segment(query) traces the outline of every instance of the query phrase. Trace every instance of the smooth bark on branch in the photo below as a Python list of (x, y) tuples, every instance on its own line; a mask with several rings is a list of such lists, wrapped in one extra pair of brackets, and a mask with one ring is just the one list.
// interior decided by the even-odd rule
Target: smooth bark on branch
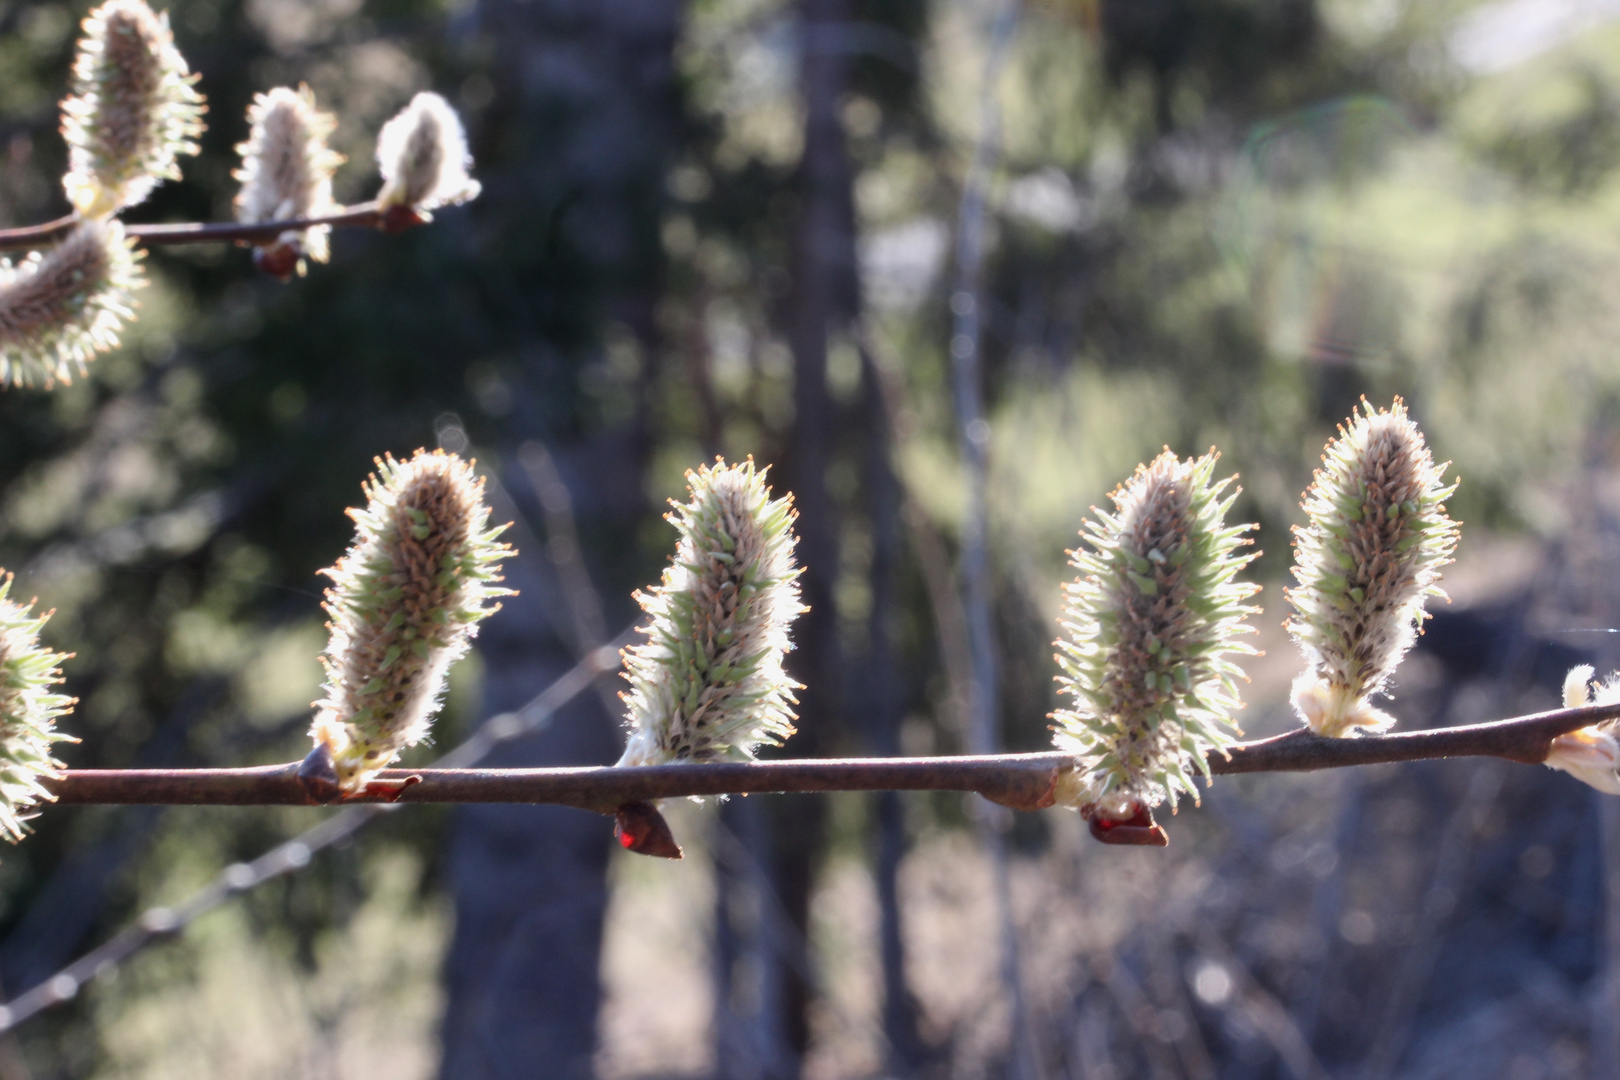
[[(285, 232), (297, 232), (315, 226), (376, 228), (396, 232), (422, 223), (422, 219), (407, 207), (393, 207), (386, 211), (380, 210), (374, 201), (343, 208), (330, 215), (244, 225), (236, 222), (125, 225), (125, 235), (145, 246), (172, 246), (203, 243), (231, 242), (248, 243), (273, 241)], [(39, 225), (0, 230), (0, 251), (40, 248), (58, 239), (80, 222), (75, 214)]]
[[(344, 803), (540, 803), (566, 805), (612, 815), (628, 803), (680, 797), (732, 794), (890, 790), (936, 790), (977, 792), (990, 800), (1022, 810), (1050, 806), (1058, 772), (1070, 763), (1067, 754), (1046, 752), (956, 757), (801, 760), (675, 765), (630, 768), (600, 767), (387, 770), (361, 794), (338, 800)], [(1551, 711), (1476, 725), (1357, 738), (1326, 738), (1304, 730), (1234, 746), (1229, 758), (1211, 754), (1210, 771), (1216, 774), (1301, 771), (1452, 757), (1495, 757), (1530, 764), (1545, 761), (1552, 738), (1620, 715), (1620, 704)], [(48, 785), (59, 802), (69, 804), (266, 805), (323, 805), (322, 788), (300, 779), (299, 763), (232, 769), (69, 770)]]

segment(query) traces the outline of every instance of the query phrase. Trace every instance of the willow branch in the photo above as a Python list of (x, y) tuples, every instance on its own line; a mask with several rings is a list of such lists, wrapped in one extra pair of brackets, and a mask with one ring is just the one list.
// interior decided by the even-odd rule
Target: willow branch
[[(49, 785), (59, 802), (75, 804), (267, 805), (320, 805), (330, 803), (499, 803), (560, 804), (609, 814), (630, 803), (681, 797), (756, 793), (915, 790), (976, 792), (993, 801), (1022, 810), (1051, 806), (1058, 774), (1073, 762), (1067, 754), (1047, 752), (959, 757), (807, 760), (672, 765), (634, 768), (596, 767), (387, 770), (360, 794), (326, 799), (324, 789), (301, 776), (299, 764), (230, 769), (70, 770)], [(1544, 762), (1554, 737), (1620, 716), (1620, 704), (1552, 711), (1477, 725), (1346, 739), (1325, 738), (1305, 730), (1233, 746), (1229, 757), (1212, 753), (1207, 763), (1214, 774), (1309, 771), (1363, 765), (1459, 757), (1496, 757), (1529, 764)]]
[[(317, 226), (376, 228), (394, 232), (422, 222), (407, 206), (384, 211), (373, 201), (346, 207), (332, 214), (257, 224), (226, 223), (198, 223), (125, 225), (125, 234), (146, 246), (168, 246), (218, 242), (269, 243), (287, 232), (296, 232)], [(0, 251), (36, 249), (51, 243), (72, 229), (80, 220), (75, 214), (40, 225), (0, 230)]]

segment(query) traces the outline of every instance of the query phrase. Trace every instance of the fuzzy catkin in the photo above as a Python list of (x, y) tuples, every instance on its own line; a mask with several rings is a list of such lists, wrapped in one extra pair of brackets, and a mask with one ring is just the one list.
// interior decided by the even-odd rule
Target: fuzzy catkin
[(383, 126), (378, 136), (376, 158), (384, 183), (377, 198), (380, 208), (405, 207), (422, 214), (442, 206), (461, 203), (477, 197), (482, 187), (468, 175), (472, 163), (461, 121), (445, 99), (437, 94), (423, 91)]
[(1445, 595), (1438, 586), (1441, 567), (1449, 563), (1457, 541), (1457, 525), (1448, 516), (1443, 502), (1456, 488), (1441, 479), (1446, 466), (1435, 464), (1422, 435), (1398, 397), (1389, 410), (1375, 410), (1364, 401), (1329, 444), (1303, 501), (1308, 523), (1295, 527), (1295, 586), (1285, 594), (1295, 610), (1286, 627), (1305, 655), (1307, 667), (1293, 685), (1293, 704), (1304, 722), (1317, 733), (1339, 738), (1358, 728), (1385, 731), (1394, 718), (1369, 703), (1382, 690), (1415, 639), (1428, 597)]
[(52, 754), (53, 743), (78, 741), (55, 730), (56, 720), (71, 709), (74, 700), (54, 691), (61, 681), (60, 663), (68, 657), (40, 645), (39, 631), (50, 615), (33, 615), (30, 605), (17, 604), (8, 597), (13, 580), (9, 574), (0, 579), (0, 835), (15, 843), (24, 837), (33, 806), (54, 799), (41, 781), (59, 776), (62, 765)]
[(0, 385), (51, 386), (56, 382), (70, 382), (75, 371), (83, 375), (89, 358), (118, 344), (122, 324), (133, 317), (132, 293), (145, 284), (137, 264), (142, 255), (125, 236), (117, 221), (91, 219), (78, 224), (54, 249), (30, 255), (19, 263), (0, 259)]
[(760, 744), (778, 745), (793, 733), (794, 683), (783, 670), (790, 625), (801, 611), (791, 496), (772, 500), (764, 476), (750, 458), (739, 466), (718, 462), (687, 474), (690, 498), (666, 517), (680, 533), (675, 554), (658, 587), (635, 595), (648, 617), (640, 631), (647, 641), (624, 650), (628, 741), (619, 766), (751, 760)]
[[(1609, 720), (1554, 738), (1544, 763), (1548, 766), (1565, 772), (1602, 792), (1620, 796), (1620, 720)], [(1591, 682), (1595, 669), (1587, 664), (1568, 671), (1563, 688), (1563, 704), (1565, 708), (1577, 708), (1589, 705), (1611, 705), (1620, 703), (1620, 674), (1615, 674), (1594, 689)]]
[(174, 44), (166, 13), (158, 15), (142, 0), (109, 0), (86, 16), (73, 73), (73, 92), (62, 104), (62, 129), (71, 154), (64, 185), (69, 200), (84, 217), (103, 217), (142, 201), (160, 180), (179, 178), (176, 155), (196, 153), (202, 128), (203, 99), (192, 86), (196, 79)]
[(1254, 630), (1243, 621), (1258, 610), (1246, 603), (1259, 589), (1235, 577), (1254, 556), (1239, 553), (1252, 542), (1245, 535), (1253, 525), (1227, 526), (1223, 520), (1237, 493), (1230, 479), (1214, 481), (1215, 452), (1184, 462), (1167, 450), (1113, 492), (1114, 514), (1096, 510), (1081, 534), (1083, 546), (1069, 553), (1078, 578), (1064, 586), (1057, 657), (1059, 693), (1072, 703), (1053, 713), (1056, 747), (1075, 756), (1076, 768), (1061, 775), (1057, 797), (1065, 805), (1118, 821), (1184, 793), (1198, 797), (1192, 774), (1208, 775), (1205, 754), (1229, 746), (1238, 732), (1231, 715), (1241, 704), (1236, 683), (1244, 676), (1231, 657), (1256, 651), (1237, 638)]
[[(323, 216), (337, 211), (332, 194), (332, 173), (345, 158), (327, 147), (327, 140), (338, 124), (334, 115), (317, 110), (313, 93), (306, 85), (295, 90), (283, 86), (256, 95), (247, 112), (250, 128), (250, 137), (236, 148), (243, 162), (232, 175), (243, 184), (234, 202), (237, 221), (248, 224)], [(275, 242), (319, 262), (327, 261), (330, 226), (320, 226), (282, 234)]]
[(331, 752), (340, 785), (347, 791), (358, 791), (404, 749), (424, 739), (440, 701), (449, 667), (467, 651), (479, 621), (500, 608), (488, 601), (510, 592), (499, 587), (499, 562), (511, 549), (497, 540), (504, 527), (490, 528), (482, 481), (469, 465), (451, 453), (419, 451), (407, 462), (384, 457), (364, 488), (368, 505), (348, 511), (356, 524), (356, 540), (335, 567), (324, 572), (333, 582), (325, 601), (331, 640), (322, 661), (328, 676), (311, 735)]

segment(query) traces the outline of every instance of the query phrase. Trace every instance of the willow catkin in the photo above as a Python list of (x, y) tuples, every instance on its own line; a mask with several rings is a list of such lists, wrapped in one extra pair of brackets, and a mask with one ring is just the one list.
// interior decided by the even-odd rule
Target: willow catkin
[(62, 765), (53, 755), (54, 743), (77, 741), (55, 730), (56, 720), (71, 710), (74, 700), (55, 691), (61, 680), (60, 663), (69, 657), (42, 646), (38, 633), (50, 615), (33, 615), (30, 605), (20, 605), (9, 598), (13, 578), (7, 573), (0, 581), (0, 835), (16, 843), (28, 831), (25, 822), (40, 802), (54, 799), (41, 781), (59, 776)]
[(142, 255), (125, 236), (117, 221), (92, 219), (80, 223), (58, 245), (43, 253), (34, 253), (18, 263), (0, 259), (0, 385), (45, 385), (70, 381), (75, 371), (82, 374), (93, 355), (117, 345), (122, 324), (133, 317), (132, 293), (144, 284), (138, 262)]
[(382, 127), (377, 140), (376, 159), (384, 182), (376, 199), (383, 210), (401, 206), (426, 217), (426, 212), (445, 205), (462, 203), (477, 197), (482, 187), (468, 175), (473, 163), (460, 119), (442, 96), (429, 92), (418, 93), (405, 108)]
[(1419, 429), (1398, 397), (1389, 410), (1374, 410), (1365, 401), (1328, 444), (1303, 503), (1308, 523), (1295, 528), (1295, 585), (1286, 594), (1295, 611), (1286, 627), (1303, 651), (1308, 666), (1293, 684), (1293, 703), (1302, 720), (1316, 733), (1338, 737), (1358, 729), (1387, 730), (1394, 718), (1369, 703), (1383, 688), (1415, 640), (1428, 597), (1445, 595), (1439, 588), (1440, 568), (1450, 562), (1459, 534), (1443, 503), (1456, 488), (1443, 482), (1444, 465), (1436, 465)]
[[(242, 185), (234, 202), (237, 221), (252, 224), (329, 215), (338, 209), (332, 194), (332, 174), (345, 158), (327, 147), (327, 140), (336, 127), (336, 117), (317, 109), (313, 93), (306, 85), (295, 90), (283, 86), (256, 95), (246, 112), (250, 127), (249, 139), (237, 146), (243, 164), (232, 174)], [(306, 256), (318, 262), (327, 262), (330, 226), (316, 226), (300, 231), (285, 232), (264, 248), (284, 248), (293, 262)]]
[(1230, 657), (1255, 653), (1239, 636), (1253, 632), (1243, 621), (1258, 610), (1246, 603), (1259, 589), (1235, 578), (1254, 556), (1241, 553), (1252, 525), (1226, 526), (1223, 519), (1237, 493), (1230, 480), (1214, 480), (1215, 452), (1184, 462), (1167, 450), (1113, 492), (1114, 514), (1097, 510), (1080, 535), (1084, 545), (1069, 554), (1078, 578), (1064, 587), (1057, 655), (1059, 693), (1071, 703), (1053, 713), (1056, 747), (1075, 756), (1077, 767), (1059, 780), (1058, 801), (1106, 819), (1122, 820), (1184, 792), (1197, 798), (1193, 774), (1207, 771), (1204, 754), (1230, 745), (1237, 730), (1232, 714), (1241, 704), (1236, 683), (1243, 675)]
[[(1567, 773), (1605, 793), (1620, 795), (1620, 719), (1607, 721), (1556, 737), (1552, 742), (1544, 764)], [(1582, 665), (1568, 671), (1563, 688), (1563, 704), (1565, 708), (1577, 708), (1589, 705), (1611, 705), (1620, 703), (1620, 673), (1593, 688), (1591, 680), (1595, 669), (1589, 665)]]
[(176, 156), (198, 152), (197, 138), (202, 132), (203, 99), (193, 87), (195, 79), (173, 41), (166, 13), (158, 15), (142, 0), (109, 0), (86, 16), (73, 70), (72, 94), (62, 102), (62, 131), (69, 148), (69, 169), (63, 181), (69, 201), (85, 217), (105, 216), (142, 201), (160, 180), (179, 178)]
[(314, 742), (330, 751), (340, 784), (346, 791), (358, 791), (403, 750), (425, 738), (441, 698), (450, 666), (467, 651), (479, 621), (500, 608), (490, 600), (510, 593), (499, 587), (499, 562), (511, 549), (497, 540), (504, 527), (489, 528), (482, 481), (468, 464), (451, 453), (419, 451), (406, 462), (384, 457), (364, 488), (368, 505), (348, 511), (357, 525), (354, 543), (327, 575), (333, 582), (325, 601), (331, 638), (322, 662), (328, 676), (311, 732)]
[(783, 670), (791, 623), (802, 610), (798, 590), (791, 496), (772, 500), (764, 475), (750, 459), (737, 466), (717, 462), (688, 473), (689, 498), (666, 517), (679, 532), (676, 552), (659, 585), (636, 596), (648, 618), (640, 630), (647, 640), (624, 651), (628, 740), (619, 766), (752, 759), (760, 744), (778, 745), (793, 733), (794, 683)]

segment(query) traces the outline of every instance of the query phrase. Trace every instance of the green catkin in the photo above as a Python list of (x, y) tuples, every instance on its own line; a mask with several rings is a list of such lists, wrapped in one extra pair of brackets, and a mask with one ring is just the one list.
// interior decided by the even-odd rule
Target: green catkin
[(176, 155), (197, 153), (204, 106), (185, 61), (174, 45), (167, 14), (156, 15), (143, 0), (110, 0), (86, 16), (73, 72), (73, 92), (62, 104), (62, 131), (69, 148), (69, 168), (63, 183), (70, 203), (85, 217), (103, 217), (143, 201), (161, 179), (179, 179)]
[(38, 633), (50, 614), (34, 616), (31, 605), (19, 605), (9, 598), (13, 578), (8, 573), (0, 581), (0, 834), (15, 844), (28, 832), (25, 823), (38, 803), (54, 799), (41, 782), (59, 776), (62, 765), (52, 754), (53, 743), (78, 741), (55, 730), (55, 722), (72, 708), (73, 699), (54, 691), (61, 682), (60, 663), (68, 657), (40, 645)]
[(88, 361), (96, 354), (116, 346), (124, 322), (133, 318), (132, 293), (144, 285), (138, 262), (143, 254), (132, 246), (118, 221), (84, 220), (58, 244), (44, 253), (33, 253), (17, 264), (0, 258), (0, 386), (51, 386), (85, 372)]
[(322, 661), (328, 675), (311, 734), (330, 751), (342, 788), (357, 792), (404, 749), (424, 739), (438, 706), (450, 666), (467, 651), (479, 621), (500, 608), (490, 600), (511, 593), (500, 587), (499, 563), (512, 549), (497, 540), (504, 527), (489, 528), (482, 483), (470, 465), (451, 453), (418, 451), (410, 460), (378, 459), (376, 472), (364, 487), (368, 505), (348, 511), (356, 524), (356, 540), (335, 567), (324, 572), (333, 582), (325, 601), (331, 640)]
[(1415, 640), (1429, 596), (1445, 597), (1438, 585), (1441, 567), (1451, 562), (1459, 531), (1443, 505), (1456, 486), (1443, 482), (1444, 465), (1436, 466), (1421, 434), (1398, 397), (1389, 410), (1375, 410), (1365, 402), (1330, 441), (1303, 501), (1308, 523), (1295, 528), (1295, 586), (1285, 594), (1295, 610), (1286, 627), (1303, 652), (1308, 666), (1293, 685), (1293, 703), (1302, 720), (1319, 734), (1340, 738), (1358, 729), (1387, 730), (1394, 718), (1369, 703), (1383, 688)]
[(1113, 515), (1096, 509), (1081, 533), (1082, 546), (1068, 554), (1079, 577), (1064, 586), (1057, 656), (1059, 693), (1069, 704), (1053, 713), (1056, 747), (1075, 756), (1075, 768), (1061, 775), (1057, 800), (1088, 814), (1119, 821), (1168, 799), (1173, 809), (1179, 792), (1198, 798), (1193, 775), (1207, 772), (1205, 754), (1230, 746), (1238, 730), (1231, 714), (1241, 706), (1237, 683), (1244, 676), (1231, 657), (1256, 652), (1238, 638), (1254, 630), (1243, 621), (1259, 610), (1246, 603), (1260, 588), (1235, 577), (1255, 556), (1242, 553), (1253, 525), (1227, 526), (1223, 520), (1237, 493), (1231, 479), (1213, 480), (1217, 453), (1184, 462), (1167, 450), (1112, 493)]
[(751, 760), (760, 744), (778, 745), (793, 733), (794, 683), (783, 670), (791, 622), (802, 610), (797, 582), (791, 496), (772, 500), (764, 476), (751, 459), (737, 466), (720, 461), (687, 474), (690, 498), (666, 516), (680, 534), (675, 555), (657, 587), (635, 594), (649, 619), (640, 630), (647, 641), (624, 650), (628, 739), (620, 766)]

